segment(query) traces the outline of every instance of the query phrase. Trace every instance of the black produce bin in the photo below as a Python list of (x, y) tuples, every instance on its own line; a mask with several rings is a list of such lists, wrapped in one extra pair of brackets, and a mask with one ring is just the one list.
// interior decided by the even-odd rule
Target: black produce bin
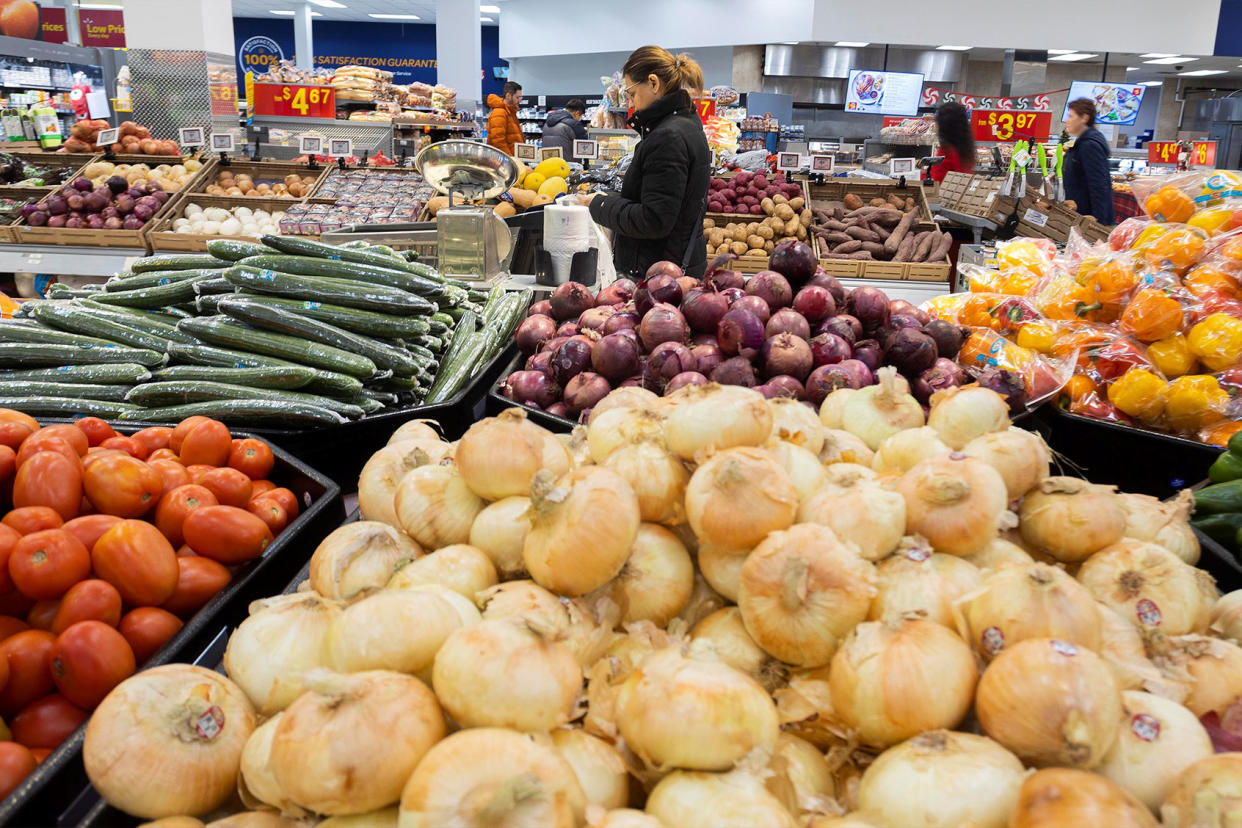
[(1206, 571), (1215, 578), (1218, 588), (1222, 594), (1242, 588), (1242, 565), (1236, 556), (1223, 546), (1195, 528), (1195, 533), (1200, 543), (1201, 555), (1197, 566)]
[[(177, 635), (139, 669), (186, 661), (212, 666), (219, 661), (200, 661), (220, 639), (222, 628), (239, 623), (247, 616), (250, 602), (281, 591), (295, 573), (304, 566), (323, 537), (340, 524), (345, 514), (340, 488), (333, 481), (298, 460), (278, 446), (272, 446), (277, 461), (269, 479), (294, 491), (300, 502), (300, 514), (269, 546), (262, 556), (238, 569), (232, 581), (178, 631)], [(80, 812), (65, 811), (76, 791), (89, 787), (81, 756), (85, 724), (54, 751), (9, 797), (0, 802), (0, 825), (25, 826), (64, 826), (80, 824)], [(125, 424), (117, 430), (130, 434), (141, 426)], [(235, 437), (258, 436), (248, 432), (234, 432)]]

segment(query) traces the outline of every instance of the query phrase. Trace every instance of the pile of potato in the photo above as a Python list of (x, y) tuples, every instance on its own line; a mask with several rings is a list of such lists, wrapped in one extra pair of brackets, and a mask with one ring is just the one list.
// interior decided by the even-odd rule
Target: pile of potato
[(235, 173), (231, 170), (225, 169), (219, 172), (215, 183), (206, 188), (207, 194), (247, 197), (258, 197), (295, 199), (308, 195), (314, 184), (315, 178), (311, 176), (301, 176), (291, 173), (281, 181), (260, 179), (257, 183), (249, 173)]
[(782, 194), (762, 199), (760, 206), (765, 218), (753, 222), (738, 221), (719, 226), (716, 220), (709, 218), (704, 219), (704, 233), (707, 240), (707, 254), (733, 253), (740, 256), (751, 255), (766, 255), (772, 251), (776, 244), (789, 239), (806, 240), (813, 221), (812, 211), (806, 209), (804, 200), (801, 196), (789, 199)]

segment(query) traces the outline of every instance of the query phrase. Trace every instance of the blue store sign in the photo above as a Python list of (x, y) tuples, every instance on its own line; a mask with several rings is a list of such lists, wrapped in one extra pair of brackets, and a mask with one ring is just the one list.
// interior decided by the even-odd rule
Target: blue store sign
[(285, 59), (283, 48), (270, 37), (258, 35), (247, 38), (242, 44), (238, 51), (238, 60), (242, 77), (246, 71), (253, 71), (257, 74), (265, 72)]

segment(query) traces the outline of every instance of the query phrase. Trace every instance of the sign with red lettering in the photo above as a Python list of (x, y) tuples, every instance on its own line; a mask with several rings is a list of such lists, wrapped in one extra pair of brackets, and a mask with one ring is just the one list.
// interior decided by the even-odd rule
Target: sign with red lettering
[(255, 115), (287, 117), (335, 118), (334, 90), (327, 86), (306, 86), (290, 84), (275, 84), (255, 83), (253, 98), (249, 103)]
[(1148, 164), (1177, 165), (1179, 160), (1179, 144), (1174, 141), (1156, 141), (1146, 143), (1147, 153)]
[(1029, 112), (973, 109), (971, 113), (971, 122), (973, 134), (976, 141), (992, 142), (1014, 142), (1020, 140), (1044, 141), (1048, 139), (1051, 127), (1052, 114), (1048, 112)]
[(44, 42), (53, 43), (66, 43), (68, 39), (66, 10), (61, 8), (40, 7), (40, 37)]
[(105, 47), (122, 48), (126, 46), (123, 11), (117, 10), (79, 9), (78, 14), (82, 45), (86, 47)]

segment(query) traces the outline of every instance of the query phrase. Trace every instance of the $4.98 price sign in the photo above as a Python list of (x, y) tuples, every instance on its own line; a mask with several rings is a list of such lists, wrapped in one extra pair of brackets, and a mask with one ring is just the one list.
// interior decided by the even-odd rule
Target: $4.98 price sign
[(265, 84), (255, 83), (254, 88), (254, 114), (259, 115), (268, 115), (280, 117), (296, 117), (335, 118), (334, 90), (330, 87), (320, 86), (306, 86), (283, 84)]
[(989, 142), (1014, 142), (1020, 140), (1033, 140), (1039, 142), (1047, 140), (1050, 133), (1052, 112), (1019, 112), (999, 110), (986, 110), (974, 109), (971, 114), (972, 131), (976, 141)]

